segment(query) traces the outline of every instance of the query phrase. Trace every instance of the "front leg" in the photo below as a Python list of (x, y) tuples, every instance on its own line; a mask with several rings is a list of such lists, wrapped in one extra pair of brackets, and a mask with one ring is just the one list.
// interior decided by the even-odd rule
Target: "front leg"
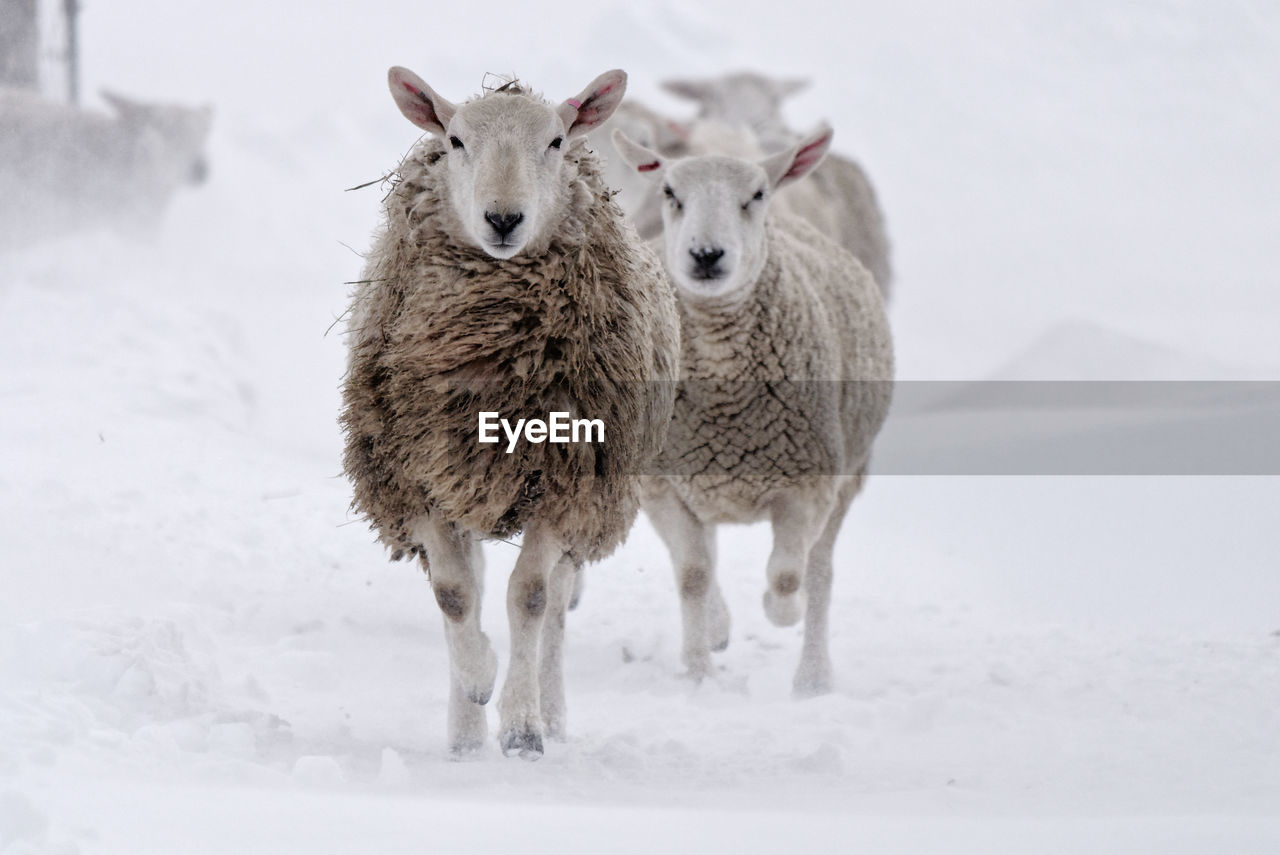
[(542, 630), (539, 681), (541, 717), (548, 737), (557, 741), (564, 741), (566, 712), (563, 672), (563, 643), (567, 611), (570, 606), (576, 579), (581, 578), (581, 564), (564, 557), (557, 563), (552, 573), (549, 586), (548, 609)]
[(839, 530), (852, 501), (860, 490), (865, 477), (865, 469), (842, 484), (822, 533), (810, 551), (805, 586), (807, 597), (803, 644), (800, 662), (793, 683), (793, 694), (798, 698), (817, 696), (832, 691), (832, 668), (829, 652), (828, 619), (832, 582), (834, 547)]
[(480, 603), (483, 590), (482, 577), (482, 556), (478, 542), (437, 516), (420, 518), (411, 528), (412, 535), (426, 548), (424, 559), (437, 602), (442, 612), (450, 664), (450, 693), (447, 734), (451, 751), (457, 755), (482, 747), (486, 734), (484, 706), (492, 694), (497, 668), (497, 660), (487, 637), (480, 629)]
[(682, 613), (683, 635), (682, 658), (690, 676), (699, 681), (711, 672), (710, 652), (712, 648), (723, 649), (728, 644), (729, 616), (715, 578), (715, 527), (703, 523), (670, 487), (664, 485), (646, 490), (642, 499), (644, 509), (669, 551), (675, 572)]
[(766, 568), (768, 586), (764, 595), (764, 609), (769, 620), (777, 626), (790, 626), (799, 621), (805, 610), (806, 593), (803, 586), (810, 550), (821, 534), (829, 516), (834, 497), (828, 494), (816, 495), (807, 491), (790, 491), (777, 495), (770, 507), (773, 533), (773, 546)]
[(511, 654), (508, 672), (498, 703), (500, 723), (499, 740), (503, 754), (517, 753), (528, 759), (538, 759), (543, 753), (543, 732), (539, 700), (539, 649), (549, 595), (548, 582), (554, 567), (565, 555), (565, 546), (557, 536), (536, 522), (526, 530), (521, 551), (509, 580), (507, 602), (511, 639)]

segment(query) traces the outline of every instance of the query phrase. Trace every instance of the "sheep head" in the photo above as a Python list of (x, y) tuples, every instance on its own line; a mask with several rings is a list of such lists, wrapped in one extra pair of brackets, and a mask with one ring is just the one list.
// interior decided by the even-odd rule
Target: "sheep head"
[(665, 265), (682, 295), (693, 300), (746, 294), (759, 275), (767, 256), (765, 221), (775, 190), (810, 173), (822, 160), (828, 149), (834, 132), (824, 124), (785, 151), (756, 161), (718, 155), (706, 155), (668, 161), (659, 154), (636, 144), (617, 130), (612, 139), (623, 159), (638, 173), (660, 183), (665, 199), (663, 208)]
[(560, 179), (568, 146), (607, 120), (622, 99), (626, 86), (626, 74), (619, 70), (608, 71), (596, 78), (579, 94), (554, 107), (513, 84), (456, 106), (440, 96), (414, 73), (401, 67), (391, 67), (387, 78), (391, 92), (402, 113), (416, 126), (445, 138), (448, 181), (443, 189), (465, 234), (457, 235), (496, 259), (509, 259), (553, 232), (563, 216), (568, 197), (567, 183)]
[(208, 170), (205, 149), (212, 124), (213, 108), (209, 105), (197, 107), (141, 102), (108, 90), (101, 90), (100, 94), (115, 112), (122, 126), (129, 131), (158, 175), (162, 175), (166, 186), (175, 186), (182, 183), (200, 184), (207, 178)]
[(782, 101), (807, 87), (808, 81), (801, 78), (773, 78), (753, 72), (740, 72), (707, 79), (672, 79), (661, 82), (662, 87), (671, 94), (696, 102), (699, 107), (699, 117), (748, 126), (758, 132), (769, 132), (785, 127), (782, 121), (781, 108)]

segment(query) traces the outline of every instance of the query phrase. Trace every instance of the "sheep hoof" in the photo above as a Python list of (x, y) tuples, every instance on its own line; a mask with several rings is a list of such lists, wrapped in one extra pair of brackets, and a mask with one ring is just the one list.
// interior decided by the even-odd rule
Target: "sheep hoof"
[(483, 706), (487, 704), (491, 698), (493, 691), (493, 686), (490, 686), (486, 689), (473, 689), (467, 693), (468, 700), (475, 704)]
[(829, 664), (817, 665), (808, 665), (802, 664), (797, 672), (793, 682), (792, 697), (797, 700), (811, 698), (829, 694), (833, 691), (831, 668)]
[(692, 682), (696, 685), (700, 685), (704, 679), (711, 675), (712, 669), (710, 661), (708, 656), (705, 655), (696, 657), (685, 657), (686, 670), (682, 676)]
[(500, 740), (500, 745), (504, 756), (511, 756), (517, 753), (522, 759), (531, 760), (540, 759), (544, 753), (542, 736), (534, 728), (526, 727), (522, 729), (513, 728), (504, 732)]
[(478, 752), (483, 746), (483, 739), (478, 739), (470, 737), (460, 738), (452, 742), (450, 746), (450, 753), (453, 759), (460, 759)]
[(767, 590), (764, 595), (763, 605), (765, 613), (770, 622), (779, 627), (786, 627), (794, 625), (799, 622), (803, 615), (804, 607), (804, 599), (802, 591), (784, 596), (780, 596), (772, 590)]
[(711, 650), (715, 652), (721, 652), (727, 649), (729, 643), (729, 639), (726, 635), (722, 640), (718, 641), (712, 645)]

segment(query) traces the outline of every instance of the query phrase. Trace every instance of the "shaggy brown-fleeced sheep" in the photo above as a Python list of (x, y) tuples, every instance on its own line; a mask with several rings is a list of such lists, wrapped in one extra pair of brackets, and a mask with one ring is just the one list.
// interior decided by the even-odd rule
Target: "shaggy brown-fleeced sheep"
[[(492, 689), (495, 661), (479, 625), (479, 578), (474, 541), (524, 533), (524, 546), (508, 586), (513, 656), (499, 706), (502, 750), (540, 756), (544, 726), (555, 736), (564, 725), (558, 647), (572, 564), (606, 557), (625, 537), (637, 514), (636, 474), (657, 453), (670, 420), (678, 355), (678, 325), (673, 290), (655, 255), (624, 221), (581, 138), (609, 115), (626, 88), (623, 72), (607, 73), (557, 108), (512, 85), (457, 106), (443, 100), (408, 70), (392, 68), (389, 84), (406, 117), (437, 135), (420, 142), (399, 167), (385, 205), (385, 225), (377, 237), (354, 298), (341, 422), (346, 432), (345, 469), (355, 487), (353, 504), (391, 549), (422, 554), (445, 618), (453, 675), (449, 730), (454, 750), (474, 749), (484, 737), (483, 705)], [(478, 413), (495, 412), (512, 421), (560, 412), (604, 422), (603, 442), (577, 444), (478, 442)], [(544, 646), (538, 679), (538, 643)]]
[(701, 156), (670, 162), (615, 133), (619, 151), (637, 170), (654, 178), (664, 190), (664, 258), (678, 290), (682, 325), (681, 381), (672, 425), (659, 462), (659, 477), (647, 482), (643, 506), (670, 550), (677, 577), (685, 629), (683, 658), (693, 676), (708, 674), (710, 650), (728, 644), (728, 613), (714, 575), (714, 525), (770, 519), (775, 540), (766, 567), (765, 612), (774, 623), (785, 626), (805, 617), (804, 645), (793, 688), (800, 696), (828, 691), (831, 685), (827, 630), (834, 542), (844, 516), (865, 477), (873, 442), (886, 417), (892, 393), (893, 359), (890, 333), (880, 292), (865, 266), (802, 219), (770, 206), (778, 189), (812, 171), (827, 150), (832, 132), (824, 127), (789, 150), (757, 162), (722, 156)]

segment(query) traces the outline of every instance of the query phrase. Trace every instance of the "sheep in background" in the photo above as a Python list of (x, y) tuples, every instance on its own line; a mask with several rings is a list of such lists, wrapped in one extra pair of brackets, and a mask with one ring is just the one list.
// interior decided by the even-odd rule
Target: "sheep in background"
[[(883, 215), (874, 190), (864, 170), (856, 161), (831, 153), (809, 178), (813, 196), (797, 210), (826, 235), (854, 254), (871, 272), (887, 302), (891, 294), (892, 274), (889, 245)], [(791, 147), (799, 137), (783, 120), (781, 110), (783, 100), (807, 87), (807, 81), (796, 79), (775, 79), (752, 72), (741, 72), (708, 79), (673, 79), (662, 82), (663, 88), (680, 97), (695, 101), (699, 106), (699, 118), (717, 120), (750, 128), (767, 153), (776, 153)]]
[[(457, 106), (438, 95), (412, 72), (396, 66), (389, 71), (390, 90), (404, 116), (430, 134), (401, 162), (385, 204), (385, 223), (372, 248), (352, 306), (349, 368), (343, 384), (344, 469), (354, 485), (354, 505), (395, 553), (421, 556), (443, 616), (452, 672), (447, 735), (455, 753), (476, 749), (486, 737), (485, 708), (495, 684), (496, 658), (480, 625), (481, 572), (478, 541), (523, 533), (523, 546), (507, 585), (512, 657), (498, 705), (501, 750), (535, 758), (543, 753), (543, 736), (563, 737), (564, 711), (560, 648), (575, 564), (603, 559), (625, 538), (638, 511), (637, 474), (658, 451), (671, 419), (679, 344), (675, 295), (658, 258), (626, 224), (583, 141), (619, 104), (627, 81), (623, 71), (605, 72), (579, 94), (554, 107), (513, 82)], [(544, 418), (556, 411), (604, 421), (604, 442), (561, 445), (521, 442), (512, 449), (478, 442), (478, 415), (485, 410), (510, 418)]]
[(792, 688), (800, 696), (829, 692), (832, 679), (827, 634), (834, 542), (847, 509), (865, 480), (872, 444), (885, 419), (892, 392), (893, 361), (891, 339), (881, 294), (864, 266), (801, 219), (771, 208), (776, 191), (816, 168), (831, 142), (831, 131), (825, 127), (785, 151), (757, 162), (721, 156), (700, 156), (671, 162), (615, 133), (615, 144), (630, 166), (659, 184), (664, 195), (664, 258), (678, 291), (682, 328), (681, 381), (672, 424), (655, 477), (647, 481), (642, 504), (670, 551), (676, 573), (684, 626), (683, 660), (695, 678), (710, 672), (710, 651), (728, 643), (729, 617), (714, 572), (714, 525), (770, 519), (775, 541), (766, 566), (765, 614), (777, 625), (791, 625), (805, 616), (803, 651)]
[(0, 245), (12, 247), (93, 227), (107, 226), (130, 233), (154, 229), (179, 186), (203, 182), (207, 169), (204, 151), (212, 120), (212, 108), (143, 103), (104, 91), (102, 95), (116, 114), (112, 115), (49, 101), (27, 91), (0, 89), (0, 198), (7, 200), (0, 228)]
[(772, 78), (753, 72), (736, 72), (708, 79), (674, 78), (663, 81), (660, 86), (672, 94), (699, 104), (698, 118), (716, 120), (749, 128), (771, 154), (794, 145), (796, 135), (782, 120), (781, 105), (784, 100), (808, 87), (810, 81), (800, 78)]

